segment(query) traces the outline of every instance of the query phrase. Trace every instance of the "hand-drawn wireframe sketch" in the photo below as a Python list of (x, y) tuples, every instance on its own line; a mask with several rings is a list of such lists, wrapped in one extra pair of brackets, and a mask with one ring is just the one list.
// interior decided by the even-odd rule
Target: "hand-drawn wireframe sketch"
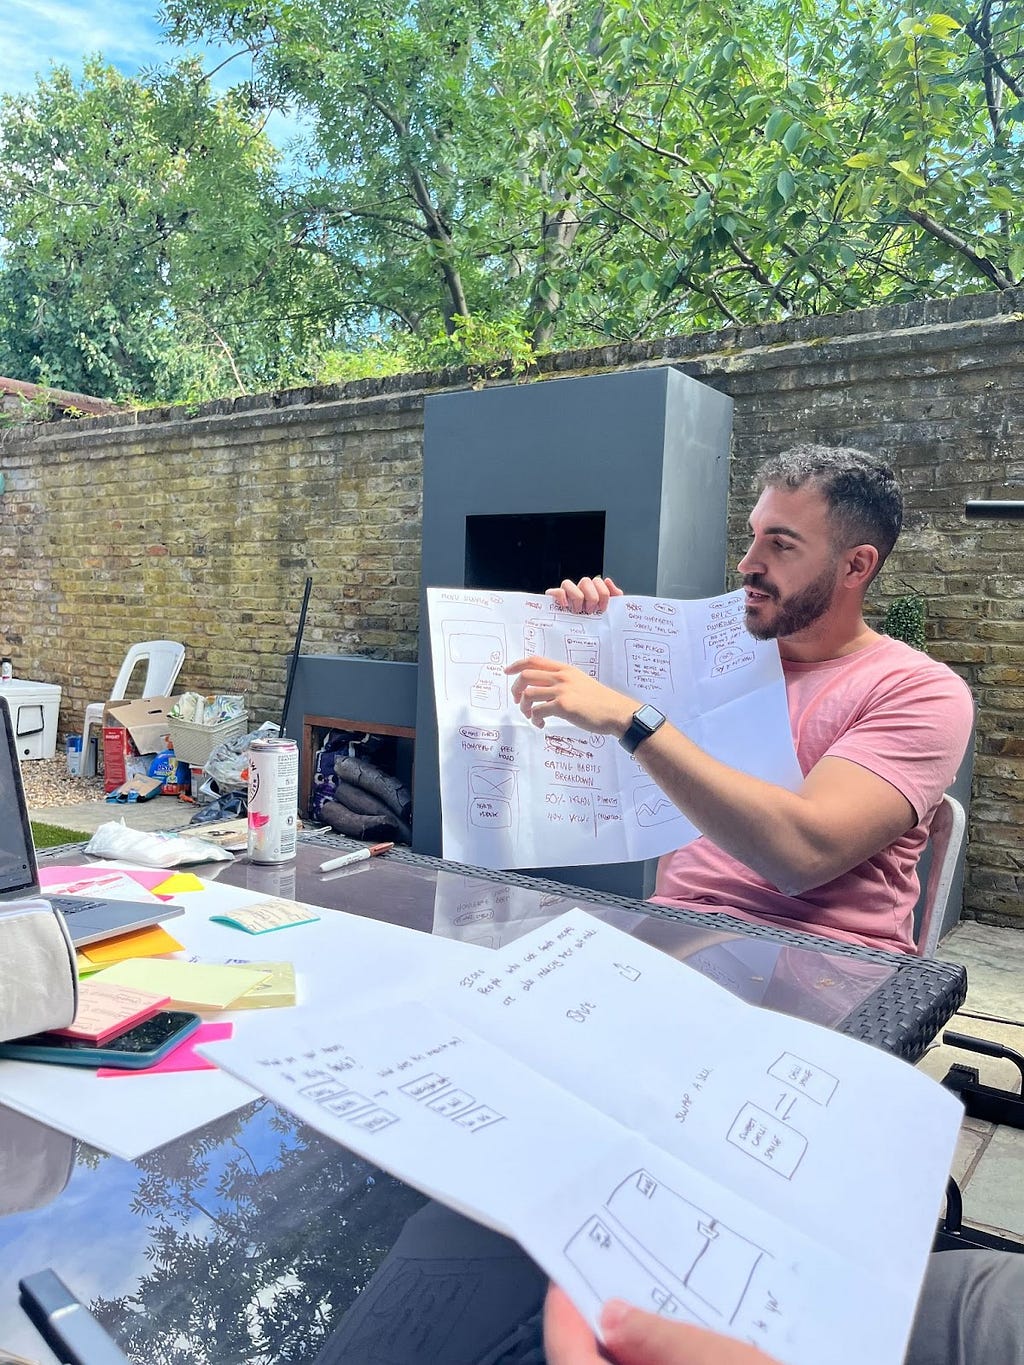
[[(540, 725), (527, 718), (513, 698), (514, 680), (503, 671), (514, 660), (534, 654), (570, 663), (594, 679), (651, 704), (715, 758), (794, 789), (803, 781), (794, 751), (777, 645), (751, 640), (744, 631), (742, 593), (694, 602), (638, 597), (613, 599), (601, 616), (578, 617), (535, 595), (428, 588), (440, 765), (442, 848), (450, 860), (507, 868), (633, 861), (658, 856), (697, 837), (696, 828), (651, 785), (638, 761), (619, 748), (614, 736), (588, 735), (554, 716)], [(515, 769), (514, 781), (489, 790), (491, 766)], [(592, 793), (588, 800), (571, 801), (560, 794), (572, 790)], [(634, 793), (637, 779), (649, 789)]]
[(668, 642), (655, 637), (635, 634), (625, 636), (623, 643), (626, 663), (626, 690), (632, 694), (655, 695), (659, 696), (674, 689), (671, 648)]
[(641, 781), (634, 786), (632, 795), (633, 807), (638, 825), (651, 826), (666, 823), (680, 818), (680, 812), (659, 787), (651, 781)]
[(723, 631), (705, 638), (705, 648), (711, 660), (711, 677), (717, 677), (753, 664), (755, 658), (753, 649), (739, 638), (738, 632), (733, 634)]
[(442, 621), (441, 626), (444, 645), (444, 683), (447, 699), (465, 698), (474, 707), (491, 710), (500, 710), (506, 705), (507, 689), (504, 666), (508, 660), (506, 634), (502, 623), (491, 621), (470, 621), (454, 619)]
[(430, 1072), (402, 1084), (397, 1088), (411, 1099), (425, 1103), (428, 1108), (442, 1117), (450, 1118), (461, 1126), (475, 1132), (504, 1120), (504, 1116), (488, 1105), (479, 1103), (476, 1098), (465, 1091), (453, 1086), (449, 1078), (435, 1072)]
[(480, 725), (460, 725), (458, 729), (458, 735), (462, 751), (468, 754), (479, 753), (490, 756), (495, 755), (502, 740), (502, 731), (497, 728)]
[(512, 829), (518, 816), (517, 797), (517, 774), (515, 769), (493, 766), (474, 766), (469, 769), (468, 824), (485, 829)]
[(615, 966), (621, 976), (631, 981), (635, 981), (639, 980), (642, 974), (640, 970), (626, 964), (616, 963)]
[(711, 677), (720, 677), (728, 673), (753, 664), (755, 660), (754, 646), (744, 626), (742, 601), (725, 598), (714, 603), (709, 613), (709, 618), (703, 633), (703, 654), (709, 665)]
[(565, 637), (565, 649), (567, 662), (592, 677), (598, 678), (600, 667), (600, 645), (598, 640), (591, 635), (571, 633)]
[(742, 1108), (728, 1131), (727, 1140), (766, 1167), (788, 1180), (793, 1178), (806, 1152), (808, 1144), (806, 1137), (773, 1115), (751, 1103), (746, 1103)]
[(398, 1117), (368, 1097), (343, 1085), (332, 1078), (326, 1078), (310, 1085), (299, 1088), (299, 1092), (315, 1102), (333, 1117), (343, 1119), (371, 1132), (379, 1131), (398, 1121)]
[(734, 1324), (759, 1263), (769, 1254), (765, 1250), (725, 1225), (644, 1170), (637, 1170), (618, 1185), (599, 1213), (592, 1216), (568, 1242), (564, 1252), (601, 1303), (614, 1294), (669, 1317), (691, 1317), (713, 1328)]
[(769, 1075), (785, 1083), (818, 1105), (827, 1106), (838, 1088), (838, 1079), (818, 1066), (790, 1053), (784, 1053), (769, 1069)]
[[(566, 760), (573, 760), (581, 765), (592, 764), (601, 757), (599, 751), (605, 747), (607, 737), (599, 734), (579, 733), (545, 729), (541, 736), (545, 755), (564, 762), (545, 765), (549, 771), (559, 769), (568, 774), (574, 770)], [(595, 767), (581, 766), (578, 771), (582, 777), (597, 771)], [(567, 776), (563, 780), (568, 782), (572, 779)], [(580, 785), (590, 785), (584, 781)]]

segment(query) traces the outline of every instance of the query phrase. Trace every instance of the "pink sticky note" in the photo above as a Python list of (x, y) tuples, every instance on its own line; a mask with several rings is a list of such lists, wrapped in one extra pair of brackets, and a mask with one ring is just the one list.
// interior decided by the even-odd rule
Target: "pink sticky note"
[(38, 872), (39, 884), (44, 891), (49, 887), (63, 887), (70, 880), (82, 882), (76, 889), (76, 894), (88, 894), (90, 886), (115, 873), (132, 881), (165, 902), (174, 899), (173, 894), (159, 893), (153, 889), (168, 879), (168, 869), (123, 868), (113, 869), (99, 865), (92, 864), (83, 866), (68, 866), (58, 865), (40, 868)]
[(106, 1078), (133, 1076), (149, 1076), (166, 1073), (217, 1069), (214, 1063), (196, 1054), (194, 1049), (198, 1044), (227, 1040), (233, 1035), (233, 1024), (229, 1022), (205, 1023), (155, 1065), (142, 1069), (112, 1068), (102, 1067), (97, 1069), (96, 1075)]

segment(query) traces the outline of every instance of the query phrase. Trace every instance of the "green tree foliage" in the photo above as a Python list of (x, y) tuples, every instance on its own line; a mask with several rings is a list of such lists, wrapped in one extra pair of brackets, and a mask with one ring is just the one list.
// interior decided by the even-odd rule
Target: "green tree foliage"
[(1022, 4), (987, 2), (981, 9), (853, 0), (822, 7), (809, 0), (787, 6), (755, 0), (648, 0), (608, 4), (568, 5), (545, 21), (545, 85), (577, 95), (552, 102), (543, 130), (577, 160), (588, 222), (601, 215), (612, 237), (601, 253), (607, 329), (617, 335), (836, 310), (922, 295), (1013, 285), (1024, 277), (1024, 162), (1021, 157)]
[[(94, 63), (79, 88), (59, 71), (31, 97), (0, 109), (0, 230), (6, 239), (0, 273), (1, 370), (93, 392), (177, 395), (408, 365), (473, 361), (487, 374), (496, 347), (524, 368), (523, 351), (842, 310), (884, 301), (1012, 286), (1024, 280), (1024, 0), (840, 0), (825, 7), (811, 0), (430, 0), (165, 0), (164, 22), (172, 40), (218, 40), (231, 93), (216, 101), (198, 70), (184, 65), (128, 82)], [(274, 111), (301, 115), (302, 137), (277, 164), (258, 130)]]
[(485, 314), (501, 307), (501, 275), (488, 268), (490, 253), (508, 244), (493, 241), (491, 194), (502, 158), (505, 94), (495, 81), (501, 52), (514, 45), (521, 20), (514, 0), (311, 0), (255, 6), (224, 0), (167, 0), (171, 36), (185, 41), (215, 35), (227, 48), (245, 54), (247, 97), (263, 111), (300, 109), (313, 133), (306, 148), (304, 171), (292, 188), (291, 205), (299, 249), (322, 254), (342, 271), (361, 266), (351, 310), (394, 331), (420, 331), (426, 317), (452, 328), (452, 319), (474, 309)]
[(213, 101), (198, 65), (186, 62), (142, 80), (129, 79), (97, 61), (89, 61), (79, 85), (60, 68), (28, 98), (6, 97), (0, 107), (0, 221), (4, 240), (0, 262), (0, 373), (104, 396), (185, 396), (276, 382), (319, 336), (302, 313), (313, 282), (288, 247), (287, 227), (276, 192), (274, 148), (257, 132), (238, 94)]

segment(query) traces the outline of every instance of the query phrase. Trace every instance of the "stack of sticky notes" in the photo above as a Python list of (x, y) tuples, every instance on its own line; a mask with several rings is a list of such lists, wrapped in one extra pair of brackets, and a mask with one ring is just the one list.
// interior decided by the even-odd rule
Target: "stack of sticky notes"
[(211, 921), (222, 923), (231, 927), (241, 929), (250, 934), (259, 934), (318, 921), (321, 916), (309, 906), (279, 898), (268, 898), (262, 901), (211, 916)]
[(102, 968), (127, 959), (149, 957), (180, 951), (183, 945), (158, 925), (135, 930), (85, 946), (77, 950), (77, 970), (81, 977), (98, 971)]
[(266, 979), (248, 990), (233, 1003), (232, 1009), (279, 1008), (296, 1004), (296, 985), (294, 964), (284, 961), (250, 961), (224, 964), (231, 966), (243, 966), (253, 970), (268, 972)]
[(136, 989), (116, 983), (101, 981), (95, 978), (80, 984), (76, 1013), (72, 1025), (50, 1031), (55, 1034), (84, 1040), (100, 1045), (109, 1039), (148, 1019), (169, 1003), (169, 997), (165, 994)]
[(233, 1006), (240, 996), (269, 979), (271, 972), (253, 967), (199, 963), (179, 960), (144, 958), (119, 962), (105, 969), (94, 979), (105, 983), (163, 995), (176, 1007), (197, 1011), (219, 1011)]

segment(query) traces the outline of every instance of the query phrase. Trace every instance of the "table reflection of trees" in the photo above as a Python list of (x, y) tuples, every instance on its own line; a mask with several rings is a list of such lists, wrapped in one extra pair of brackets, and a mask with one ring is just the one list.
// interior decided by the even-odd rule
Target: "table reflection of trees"
[(132, 1360), (149, 1365), (249, 1365), (313, 1361), (322, 1342), (375, 1271), (409, 1216), (425, 1202), (422, 1196), (262, 1100), (139, 1159), (131, 1212), (148, 1223), (147, 1271), (129, 1296), (94, 1301), (91, 1307)]

